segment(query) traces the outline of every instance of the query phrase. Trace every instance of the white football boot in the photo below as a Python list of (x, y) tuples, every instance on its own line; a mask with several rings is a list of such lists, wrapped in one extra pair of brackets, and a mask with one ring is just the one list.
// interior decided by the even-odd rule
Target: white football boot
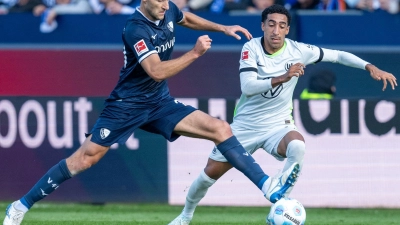
[(189, 218), (185, 216), (182, 214), (180, 214), (180, 215), (173, 220), (173, 221), (168, 224), (169, 225), (189, 225), (191, 221), (191, 218)]
[(15, 209), (14, 204), (16, 203), (14, 202), (9, 205), (8, 206), (6, 210), (6, 216), (3, 222), (3, 225), (20, 225), (22, 221), (25, 214), (25, 212)]
[(297, 180), (299, 172), (300, 172), (300, 166), (298, 163), (294, 163), (285, 171), (281, 173), (278, 173), (275, 177), (271, 177), (268, 179), (272, 179), (270, 183), (270, 185), (267, 190), (265, 196), (271, 203), (274, 203), (283, 197), (286, 197), (291, 191), (293, 187), (293, 186)]

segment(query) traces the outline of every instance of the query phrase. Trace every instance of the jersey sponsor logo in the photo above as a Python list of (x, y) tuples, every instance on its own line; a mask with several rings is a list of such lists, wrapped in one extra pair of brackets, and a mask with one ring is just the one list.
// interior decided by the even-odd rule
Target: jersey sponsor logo
[(139, 56), (148, 51), (150, 50), (148, 49), (146, 44), (143, 39), (139, 41), (134, 45), (134, 47), (136, 52), (138, 56)]
[[(277, 86), (276, 87), (271, 89), (268, 91), (261, 94), (264, 98), (270, 99), (275, 98), (280, 94), (283, 89), (283, 84), (281, 84)], [(272, 79), (270, 78), (265, 78), (268, 79)]]
[(172, 33), (174, 29), (173, 23), (171, 20), (167, 25), (167, 27)]
[(101, 138), (104, 139), (109, 136), (109, 135), (111, 132), (111, 131), (105, 128), (101, 128), (100, 133)]
[(175, 36), (174, 38), (164, 44), (159, 46), (155, 46), (156, 51), (159, 53), (164, 52), (169, 49), (173, 47), (175, 42)]
[(242, 53), (242, 60), (248, 60), (249, 56), (249, 51), (247, 50), (243, 52)]

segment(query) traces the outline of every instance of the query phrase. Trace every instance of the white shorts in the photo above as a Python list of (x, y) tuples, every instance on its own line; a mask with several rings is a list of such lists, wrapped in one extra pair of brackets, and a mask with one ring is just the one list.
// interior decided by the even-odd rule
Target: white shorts
[[(279, 144), (282, 139), (288, 132), (293, 131), (298, 131), (294, 124), (281, 124), (276, 126), (272, 129), (268, 131), (264, 131), (249, 130), (245, 129), (241, 130), (232, 128), (232, 131), (242, 145), (246, 151), (252, 154), (259, 149), (262, 148), (268, 153), (275, 157), (278, 161), (283, 161), (285, 158), (281, 156), (277, 153), (277, 149)], [(213, 160), (221, 162), (227, 162), (226, 158), (221, 154), (219, 150), (215, 147), (209, 156)]]

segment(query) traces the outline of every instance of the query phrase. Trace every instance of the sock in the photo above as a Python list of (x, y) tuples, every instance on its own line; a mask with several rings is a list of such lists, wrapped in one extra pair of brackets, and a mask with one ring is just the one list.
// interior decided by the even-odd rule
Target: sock
[(182, 212), (185, 217), (192, 218), (196, 207), (202, 198), (204, 197), (208, 190), (208, 188), (212, 186), (216, 181), (208, 176), (204, 171), (202, 171), (196, 180), (191, 185), (187, 195), (186, 200), (185, 206)]
[(264, 182), (270, 177), (264, 173), (259, 164), (255, 162), (254, 158), (247, 152), (239, 142), (235, 136), (233, 136), (216, 146), (220, 152), (221, 152), (231, 165), (240, 171), (245, 175), (261, 190)]
[(287, 146), (286, 154), (287, 158), (286, 162), (284, 166), (283, 171), (286, 171), (292, 164), (296, 162), (299, 163), (300, 167), (300, 171), (301, 170), (305, 153), (305, 144), (303, 141), (297, 140), (291, 140)]
[(33, 204), (42, 199), (51, 193), (58, 188), (61, 183), (71, 178), (72, 176), (70, 172), (67, 167), (66, 160), (64, 159), (50, 169), (33, 187), (25, 196), (20, 199), (21, 203), (29, 209), (33, 206)]

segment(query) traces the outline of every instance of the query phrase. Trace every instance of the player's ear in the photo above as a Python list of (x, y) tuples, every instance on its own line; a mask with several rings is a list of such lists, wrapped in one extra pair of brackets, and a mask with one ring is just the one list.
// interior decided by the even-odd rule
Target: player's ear
[(263, 32), (265, 30), (264, 26), (264, 22), (261, 22), (261, 28)]
[(287, 26), (286, 33), (287, 36), (290, 30), (290, 26)]

